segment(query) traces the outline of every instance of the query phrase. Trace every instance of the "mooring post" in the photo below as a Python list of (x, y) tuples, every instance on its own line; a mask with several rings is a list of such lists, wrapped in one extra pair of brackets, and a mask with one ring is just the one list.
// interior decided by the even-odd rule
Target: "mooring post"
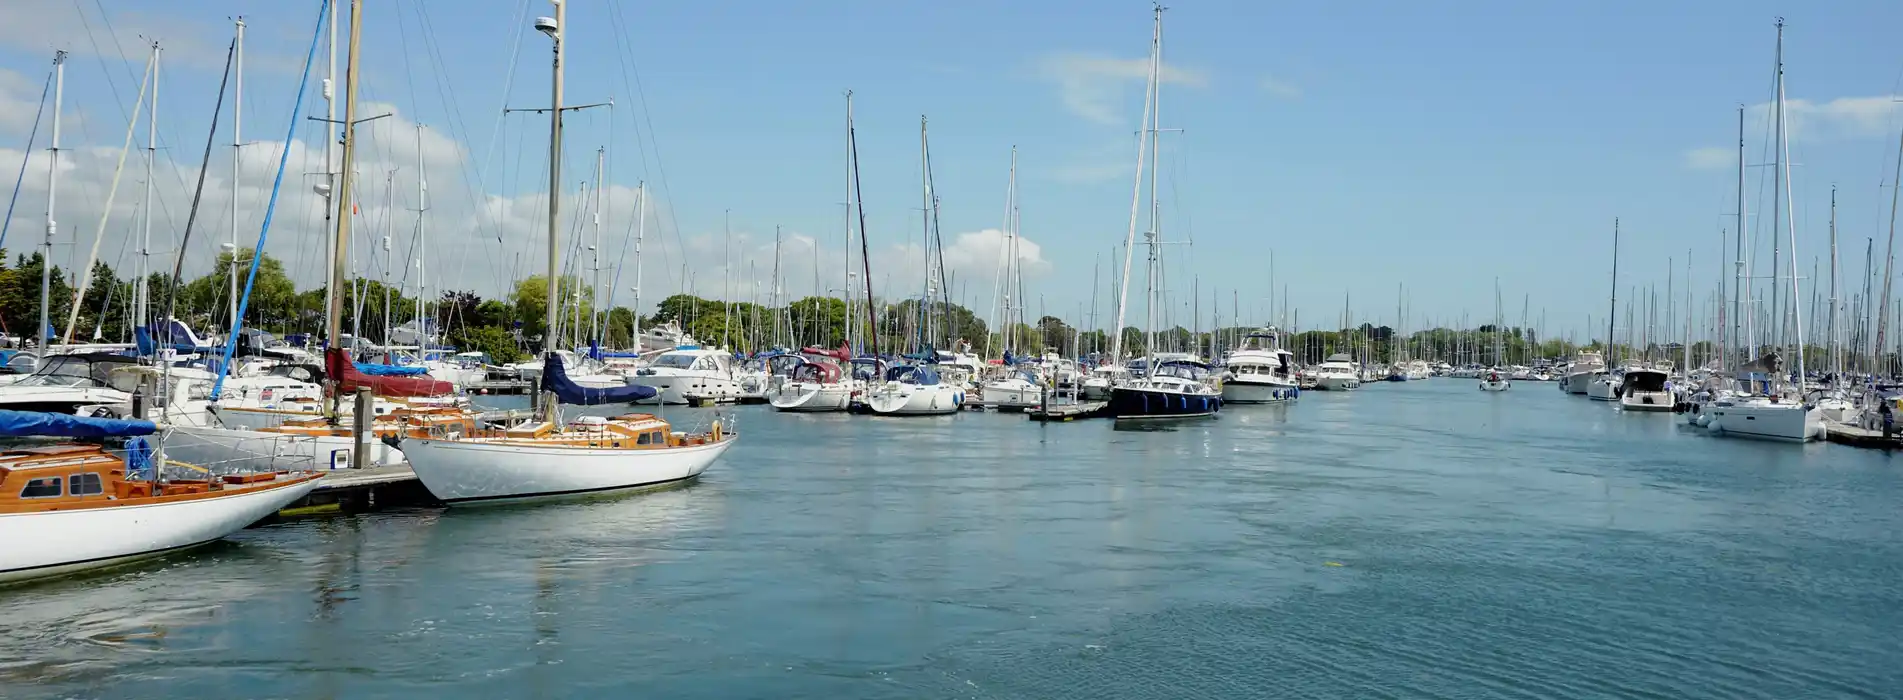
[(366, 436), (370, 433), (373, 407), (372, 394), (369, 387), (358, 387), (355, 398), (355, 409), (352, 434), (354, 439), (354, 448), (352, 466), (361, 469), (366, 468), (369, 457), (369, 444)]

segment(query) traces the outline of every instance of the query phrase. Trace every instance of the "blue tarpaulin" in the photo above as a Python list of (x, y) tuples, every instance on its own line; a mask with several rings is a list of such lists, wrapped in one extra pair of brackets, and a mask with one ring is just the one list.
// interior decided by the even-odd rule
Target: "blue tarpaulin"
[(355, 363), (356, 369), (363, 374), (371, 376), (415, 376), (425, 374), (428, 370), (422, 366), (403, 366), (368, 363)]
[(542, 389), (555, 394), (560, 403), (575, 405), (631, 404), (636, 401), (653, 398), (658, 392), (654, 388), (645, 386), (628, 386), (599, 389), (580, 386), (567, 378), (564, 366), (559, 356), (551, 353), (546, 356), (541, 382)]
[(127, 437), (154, 434), (157, 430), (156, 423), (144, 420), (94, 418), (53, 413), (22, 411), (0, 410), (0, 437), (65, 437), (80, 438)]

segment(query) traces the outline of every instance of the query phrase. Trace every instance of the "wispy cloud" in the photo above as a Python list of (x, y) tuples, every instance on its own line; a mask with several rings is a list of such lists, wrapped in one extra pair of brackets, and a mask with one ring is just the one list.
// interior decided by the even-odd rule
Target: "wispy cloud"
[[(1120, 99), (1132, 88), (1140, 89), (1148, 80), (1150, 65), (1148, 58), (1123, 59), (1099, 54), (1062, 52), (1045, 55), (1038, 63), (1039, 76), (1056, 84), (1064, 106), (1076, 115), (1097, 123), (1112, 124), (1131, 120), (1137, 114), (1126, 114)], [(1202, 87), (1209, 83), (1207, 76), (1202, 72), (1166, 64), (1159, 69), (1159, 77), (1163, 83)]]
[[(1785, 100), (1786, 133), (1792, 138), (1820, 140), (1872, 138), (1893, 134), (1896, 127), (1895, 120), (1900, 104), (1892, 95), (1841, 97), (1822, 102), (1799, 98)], [(1773, 104), (1766, 102), (1747, 107), (1755, 132), (1768, 128), (1773, 116)]]
[(1689, 150), (1684, 153), (1684, 162), (1686, 167), (1699, 170), (1717, 169), (1729, 167), (1735, 164), (1736, 155), (1734, 150), (1721, 147), (1704, 147)]
[(1285, 80), (1272, 76), (1265, 76), (1260, 83), (1261, 88), (1270, 95), (1286, 100), (1295, 100), (1302, 97), (1304, 91), (1298, 86)]

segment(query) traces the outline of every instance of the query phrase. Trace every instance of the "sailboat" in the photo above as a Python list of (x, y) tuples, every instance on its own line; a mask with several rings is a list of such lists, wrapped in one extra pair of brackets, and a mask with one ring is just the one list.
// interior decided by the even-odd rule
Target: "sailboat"
[(1496, 314), (1492, 325), (1493, 345), (1493, 366), (1481, 380), (1479, 387), (1482, 391), (1503, 392), (1510, 388), (1510, 382), (1508, 377), (1503, 377), (1500, 373), (1501, 360), (1503, 356), (1500, 334), (1501, 318), (1498, 280), (1496, 278)]
[(14, 446), (0, 453), (0, 540), (9, 544), (0, 550), (0, 584), (116, 565), (171, 553), (214, 541), (259, 521), (309, 493), (323, 474), (303, 470), (221, 475), (189, 479), (162, 479), (157, 465), (167, 462), (143, 438), (158, 433), (158, 425), (146, 420), (107, 419), (0, 410), (0, 437), (116, 438), (129, 438), (121, 456), (95, 443)]
[[(1156, 146), (1160, 130), (1157, 123), (1157, 108), (1160, 96), (1161, 32), (1162, 6), (1154, 8), (1154, 21), (1144, 131), (1139, 137), (1138, 182), (1140, 187), (1143, 168), (1147, 165), (1150, 170), (1149, 226), (1146, 233), (1147, 255), (1146, 296), (1147, 332), (1145, 374), (1119, 386), (1112, 386), (1107, 410), (1119, 420), (1167, 419), (1212, 416), (1222, 408), (1222, 395), (1204, 381), (1209, 375), (1209, 366), (1186, 358), (1159, 363), (1156, 349), (1156, 310), (1161, 304), (1156, 287), (1161, 275), (1161, 220), (1156, 184)], [(1126, 266), (1134, 247), (1134, 220), (1138, 211), (1137, 198), (1133, 195), (1131, 238), (1125, 244)]]
[[(1618, 397), (1618, 389), (1622, 380), (1622, 371), (1611, 368), (1611, 350), (1615, 342), (1616, 320), (1617, 316), (1618, 252), (1620, 232), (1619, 220), (1615, 218), (1612, 271), (1612, 289), (1610, 297), (1610, 309), (1607, 318), (1608, 331), (1606, 345), (1608, 352), (1604, 363), (1591, 374), (1584, 392), (1591, 401), (1616, 401)], [(1572, 374), (1567, 381), (1572, 382)]]
[(1028, 353), (1018, 354), (1016, 329), (1024, 326), (1020, 251), (1018, 245), (1017, 153), (1015, 146), (1012, 150), (1007, 192), (1007, 205), (1003, 229), (1004, 235), (996, 292), (998, 320), (994, 327), (998, 328), (1002, 346), (1002, 362), (984, 378), (980, 388), (980, 397), (983, 404), (999, 410), (1020, 411), (1041, 406), (1044, 400), (1045, 386), (1038, 374), (1037, 360)]
[[(1774, 78), (1774, 176), (1776, 180), (1772, 222), (1788, 235), (1790, 299), (1797, 352), (1794, 375), (1786, 370), (1777, 352), (1739, 370), (1738, 376), (1743, 394), (1715, 399), (1710, 408), (1709, 430), (1722, 435), (1784, 441), (1803, 442), (1823, 437), (1824, 427), (1821, 413), (1816, 406), (1806, 402), (1802, 305), (1796, 303), (1798, 295), (1794, 214), (1791, 210), (1787, 135), (1785, 125), (1785, 92), (1782, 51), (1783, 21), (1777, 22), (1776, 72)], [(1773, 289), (1781, 281), (1774, 260)]]
[[(716, 419), (707, 433), (676, 432), (668, 422), (650, 414), (628, 414), (607, 418), (585, 415), (564, 426), (560, 418), (560, 405), (597, 405), (626, 403), (656, 396), (656, 389), (639, 385), (597, 390), (580, 386), (566, 378), (565, 367), (556, 351), (557, 305), (549, 303), (540, 399), (536, 418), (528, 424), (464, 431), (457, 429), (412, 431), (401, 444), (421, 482), (438, 498), (450, 504), (488, 503), (645, 489), (687, 481), (696, 478), (738, 440)], [(550, 299), (556, 299), (559, 265), (559, 218), (566, 4), (556, 1), (556, 16), (537, 18), (534, 26), (554, 41), (550, 152), (547, 271)], [(355, 44), (356, 24), (353, 18), (352, 37)], [(354, 100), (356, 80), (349, 85)]]
[[(16, 445), (0, 453), (0, 542), (0, 582), (19, 581), (120, 564), (175, 552), (214, 541), (252, 524), (310, 493), (323, 474), (306, 470), (213, 471), (168, 460), (165, 436), (155, 438), (156, 446), (145, 439), (160, 432), (154, 421), (82, 417), (35, 412), (0, 411), (0, 438), (65, 438), (73, 443)], [(184, 479), (167, 479), (168, 466), (200, 472)], [(107, 439), (124, 440), (111, 452), (102, 443)], [(314, 34), (306, 65), (314, 58), (317, 38)], [(320, 27), (328, 11), (328, 6), (319, 16)]]

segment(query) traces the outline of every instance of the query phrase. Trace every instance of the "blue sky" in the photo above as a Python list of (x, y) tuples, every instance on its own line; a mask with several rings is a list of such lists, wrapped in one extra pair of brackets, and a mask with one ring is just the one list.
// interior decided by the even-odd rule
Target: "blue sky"
[[(1270, 253), (1305, 327), (1337, 319), (1348, 294), (1357, 318), (1392, 323), (1398, 285), (1406, 285), (1414, 319), (1491, 316), (1496, 276), (1515, 322), (1523, 294), (1554, 334), (1603, 324), (1613, 217), (1623, 220), (1622, 284), (1665, 284), (1669, 256), (1681, 267), (1692, 250), (1696, 291), (1708, 294), (1719, 269), (1720, 227), (1730, 227), (1737, 106), (1770, 100), (1774, 18), (1784, 14), (1801, 268), (1825, 252), (1828, 189), (1838, 184), (1845, 266), (1860, 273), (1864, 237), (1882, 238), (1888, 219), (1887, 179), (1903, 120), (1891, 101), (1903, 64), (1894, 36), (1903, 12), (1896, 3), (1462, 3), (1447, 9), (1393, 1), (1358, 5), (1177, 2), (1165, 16), (1164, 126), (1163, 193), (1166, 236), (1195, 243), (1166, 250), (1179, 323), (1191, 286), (1240, 298), (1249, 322), (1264, 322)], [(571, 117), (565, 191), (590, 179), (594, 147), (610, 144), (616, 185), (666, 179), (649, 232), (644, 304), (679, 289), (685, 263), (703, 294), (722, 293), (723, 214), (731, 210), (737, 278), (767, 274), (774, 225), (818, 241), (826, 273), (819, 286), (835, 288), (841, 222), (844, 89), (854, 90), (867, 214), (878, 283), (904, 294), (917, 276), (901, 247), (918, 240), (918, 116), (928, 115), (946, 244), (1001, 224), (1010, 147), (1020, 148), (1022, 227), (1038, 258), (1025, 264), (1031, 309), (1077, 318), (1100, 255), (1105, 272), (1126, 230), (1150, 11), (1146, 3), (661, 3), (620, 6), (618, 23), (601, 3), (578, 0), (570, 9), (569, 103), (617, 99), (616, 113)], [(432, 265), (454, 285), (493, 295), (530, 264), (514, 257), (541, 250), (531, 206), (489, 229), (462, 221), (484, 197), (533, 199), (542, 188), (544, 120), (514, 117), (493, 134), (519, 40), (510, 105), (545, 105), (547, 43), (517, 17), (552, 13), (546, 2), (368, 3), (363, 97), (399, 112), (379, 150), (397, 170), (397, 210), (411, 206), (400, 125), (420, 119), (451, 152), (429, 167), (436, 206), (467, 209), (432, 213)], [(316, 5), (310, 2), (30, 1), (45, 24), (0, 30), (0, 61), (12, 90), (0, 103), (0, 135), (13, 171), (51, 48), (74, 49), (67, 106), (86, 129), (66, 137), (116, 152), (140, 67), (97, 57), (91, 42), (107, 43), (101, 9), (137, 63), (136, 33), (157, 34), (169, 48), (163, 75), (162, 147), (194, 169), (232, 15), (248, 16), (247, 140), (281, 141)], [(958, 297), (981, 312), (990, 302), (995, 241), (976, 234), (960, 250)], [(318, 277), (322, 255), (290, 226), (271, 247), (301, 279)], [(37, 231), (44, 207), (34, 191), (32, 175), (13, 229)], [(792, 295), (812, 291), (811, 248), (789, 264)], [(1767, 133), (1755, 117), (1747, 139), (1752, 162), (1761, 162)], [(61, 228), (90, 237), (96, 214), (74, 213)], [(244, 238), (255, 237), (257, 214), (241, 195)], [(117, 205), (137, 197), (139, 174), (129, 172)], [(620, 67), (637, 67), (645, 110)], [(383, 175), (364, 174), (365, 191), (380, 199)], [(103, 84), (102, 59), (119, 83), (117, 101)], [(396, 214), (399, 251), (414, 214)], [(624, 236), (611, 230), (603, 251), (619, 255)], [(1765, 169), (1754, 168), (1748, 187), (1755, 201)], [(444, 70), (424, 62), (432, 45)]]

